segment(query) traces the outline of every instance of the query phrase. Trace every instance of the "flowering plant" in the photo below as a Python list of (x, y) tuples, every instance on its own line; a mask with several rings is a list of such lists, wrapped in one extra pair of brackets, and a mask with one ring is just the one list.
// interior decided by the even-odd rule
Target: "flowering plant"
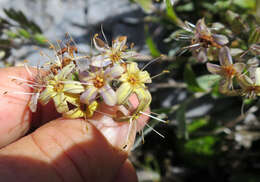
[[(10, 76), (12, 79), (25, 82), (26, 85), (32, 88), (31, 99), (29, 103), (29, 107), (32, 112), (36, 112), (38, 102), (43, 105), (47, 104), (52, 100), (54, 103), (56, 111), (61, 114), (65, 118), (79, 118), (90, 119), (96, 112), (108, 115), (117, 121), (130, 121), (129, 129), (125, 144), (122, 148), (129, 150), (133, 144), (137, 130), (137, 126), (136, 122), (140, 115), (151, 116), (146, 112), (149, 108), (152, 98), (146, 84), (152, 82), (149, 72), (139, 69), (137, 62), (126, 60), (129, 58), (138, 58), (139, 54), (132, 50), (128, 50), (126, 44), (127, 37), (121, 36), (113, 41), (111, 47), (95, 35), (93, 39), (95, 47), (100, 53), (92, 56), (87, 55), (81, 56), (77, 56), (78, 50), (71, 38), (62, 49), (60, 45), (58, 50), (51, 42), (49, 47), (54, 50), (55, 58), (48, 61), (38, 70), (33, 80), (22, 80), (18, 78)], [(118, 106), (119, 110), (115, 115), (110, 115), (99, 110), (100, 103), (110, 106)], [(136, 95), (139, 103), (137, 107), (132, 106), (129, 100), (131, 95)], [(30, 74), (34, 75), (26, 64), (25, 67)], [(124, 112), (127, 110), (131, 110), (131, 112)], [(85, 64), (83, 69), (82, 62)], [(164, 121), (162, 120), (158, 118), (159, 121)]]

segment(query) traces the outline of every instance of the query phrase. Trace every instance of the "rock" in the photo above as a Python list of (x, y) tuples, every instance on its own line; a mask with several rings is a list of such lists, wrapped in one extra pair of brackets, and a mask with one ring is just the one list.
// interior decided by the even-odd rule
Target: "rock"
[[(144, 46), (144, 34), (142, 18), (145, 16), (137, 4), (132, 3), (128, 0), (106, 0), (102, 1), (98, 0), (68, 0), (64, 1), (60, 0), (52, 1), (54, 0), (37, 0), (39, 1), (31, 0), (32, 1), (24, 0), (0, 0), (0, 7), (9, 8), (13, 8), (17, 10), (21, 10), (26, 16), (28, 19), (32, 20), (40, 26), (45, 36), (51, 42), (56, 42), (56, 40), (64, 40), (65, 33), (69, 32), (80, 48), (85, 52), (89, 51), (90, 47), (91, 37), (96, 33), (101, 31), (101, 24), (103, 25), (105, 33), (108, 38), (109, 42), (114, 38), (120, 35), (124, 35), (128, 36), (128, 42), (133, 42), (139, 50)], [(33, 63), (38, 62), (38, 60), (42, 58), (36, 50), (31, 46), (22, 46), (24, 47), (18, 50), (13, 49), (11, 59), (19, 60), (28, 59)], [(1, 11), (0, 16), (6, 16)]]

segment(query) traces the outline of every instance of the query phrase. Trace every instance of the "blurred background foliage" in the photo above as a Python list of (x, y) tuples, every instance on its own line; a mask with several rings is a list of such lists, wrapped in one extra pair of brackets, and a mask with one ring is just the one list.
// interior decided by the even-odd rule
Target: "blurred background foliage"
[[(234, 182), (260, 182), (260, 144), (259, 101), (221, 95), (218, 90), (219, 76), (209, 74), (205, 64), (199, 63), (194, 59), (189, 51), (183, 53), (182, 48), (191, 44), (189, 41), (180, 41), (177, 36), (184, 21), (188, 21), (194, 24), (200, 19), (204, 17), (207, 25), (216, 27), (218, 31), (227, 36), (230, 41), (228, 45), (231, 49), (233, 58), (237, 61), (241, 61), (239, 56), (249, 49), (251, 45), (260, 43), (260, 0), (156, 0), (128, 0), (133, 4), (137, 4), (142, 8), (143, 14), (141, 20), (145, 37), (144, 50), (148, 50), (151, 56), (155, 58), (161, 56), (160, 60), (154, 63), (147, 68), (153, 76), (164, 70), (170, 70), (170, 73), (156, 78), (150, 86), (150, 90), (153, 96), (152, 111), (158, 113), (163, 119), (167, 115), (169, 124), (161, 124), (151, 119), (149, 124), (166, 137), (160, 137), (149, 128), (144, 129), (145, 143), (139, 135), (130, 158), (136, 167), (140, 182), (151, 181), (168, 181), (185, 182), (194, 181), (207, 182), (211, 181)], [(0, 19), (0, 58), (5, 66), (15, 65), (15, 61), (7, 61), (12, 49), (18, 49), (27, 44), (46, 47), (44, 33), (38, 24), (24, 15), (22, 11), (11, 9), (2, 9), (6, 16)], [(213, 62), (218, 60), (217, 54), (213, 52), (208, 59)], [(253, 51), (245, 55), (247, 59), (258, 56)], [(106, 29), (106, 22), (103, 22), (105, 34), (108, 35), (108, 40), (113, 39)], [(142, 60), (139, 65), (144, 66), (148, 61)], [(244, 102), (244, 115), (240, 110)], [(96, 25), (100, 31), (100, 25)]]
[(26, 17), (22, 11), (16, 10), (11, 8), (9, 9), (3, 9), (4, 14), (8, 17), (4, 18), (0, 17), (0, 59), (3, 60), (4, 64), (7, 66), (13, 66), (15, 62), (11, 62), (11, 63), (6, 61), (10, 54), (11, 49), (18, 49), (26, 44), (42, 45), (46, 44), (46, 38), (42, 35), (42, 31), (40, 27), (34, 22), (30, 20)]

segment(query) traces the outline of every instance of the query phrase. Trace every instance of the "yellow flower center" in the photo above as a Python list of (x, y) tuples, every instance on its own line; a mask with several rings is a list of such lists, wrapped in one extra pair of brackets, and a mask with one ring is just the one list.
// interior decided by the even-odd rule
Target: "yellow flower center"
[(55, 82), (57, 83), (53, 85), (54, 87), (54, 91), (57, 92), (62, 92), (64, 87), (64, 84), (63, 83)]
[(119, 51), (115, 51), (117, 52), (112, 52), (112, 54), (110, 54), (110, 58), (112, 61), (113, 62), (118, 62), (121, 58), (121, 52)]
[(134, 75), (132, 74), (128, 76), (128, 82), (132, 85), (136, 85), (138, 81), (138, 78)]
[(104, 86), (104, 80), (101, 76), (97, 76), (96, 79), (95, 77), (93, 83), (96, 88), (100, 88)]

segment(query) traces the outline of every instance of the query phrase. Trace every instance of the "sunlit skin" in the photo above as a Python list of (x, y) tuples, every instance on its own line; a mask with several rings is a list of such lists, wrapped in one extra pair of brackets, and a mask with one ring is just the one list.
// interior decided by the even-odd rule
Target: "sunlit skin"
[[(80, 182), (91, 178), (93, 182), (104, 181), (113, 181), (118, 182), (122, 181), (131, 182), (137, 181), (135, 172), (129, 161), (127, 161), (127, 151), (122, 151), (121, 147), (123, 143), (122, 139), (127, 136), (129, 122), (114, 122), (114, 120), (100, 113), (96, 113), (94, 117), (90, 120), (91, 123), (87, 122), (82, 119), (70, 119), (58, 118), (61, 116), (55, 110), (53, 103), (50, 103), (44, 107), (39, 106), (37, 112), (32, 114), (28, 107), (28, 103), (30, 99), (30, 95), (17, 95), (11, 92), (17, 91), (26, 92), (31, 92), (30, 88), (19, 85), (11, 81), (8, 77), (10, 75), (20, 77), (26, 79), (31, 79), (30, 76), (23, 67), (18, 68), (8, 68), (0, 69), (0, 77), (1, 89), (7, 91), (7, 94), (0, 94), (0, 106), (0, 137), (0, 181), (11, 182), (17, 181), (17, 177), (20, 182), (26, 182), (32, 179), (37, 182), (46, 181), (60, 182), (61, 181), (71, 181)], [(112, 115), (117, 111), (117, 106), (112, 107), (101, 104), (100, 111), (106, 112)], [(30, 127), (32, 123), (36, 129), (33, 133), (27, 133)], [(147, 120), (147, 116), (141, 116), (138, 123), (143, 123)], [(132, 99), (133, 106), (137, 106), (138, 99), (134, 98)], [(28, 135), (24, 136), (25, 132)], [(110, 124), (114, 127), (109, 126)]]

